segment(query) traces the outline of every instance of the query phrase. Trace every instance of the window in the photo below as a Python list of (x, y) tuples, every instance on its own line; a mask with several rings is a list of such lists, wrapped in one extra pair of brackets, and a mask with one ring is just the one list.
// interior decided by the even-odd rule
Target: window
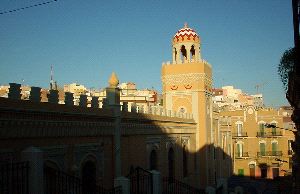
[(265, 124), (264, 123), (260, 123), (259, 126), (259, 136), (264, 136), (265, 130)]
[(243, 144), (242, 143), (238, 143), (237, 146), (237, 157), (242, 157), (243, 155)]
[(260, 143), (260, 154), (261, 156), (265, 156), (266, 154), (265, 147), (266, 147), (265, 143)]
[(292, 144), (293, 140), (288, 140), (288, 155), (292, 155), (293, 152), (292, 148)]
[(237, 126), (237, 134), (238, 136), (242, 136), (242, 126), (243, 128), (242, 123), (238, 123)]
[(277, 124), (275, 123), (271, 123), (272, 126), (275, 126), (270, 128), (272, 129), (272, 135), (276, 135), (276, 128)]
[(277, 156), (278, 155), (278, 151), (277, 153), (278, 149), (278, 142), (272, 142), (272, 156)]

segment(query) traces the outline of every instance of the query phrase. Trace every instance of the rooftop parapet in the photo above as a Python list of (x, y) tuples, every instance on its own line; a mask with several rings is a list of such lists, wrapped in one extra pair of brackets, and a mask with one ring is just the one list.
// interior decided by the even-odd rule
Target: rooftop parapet
[[(189, 113), (174, 112), (174, 111), (164, 109), (160, 106), (150, 106), (145, 108), (144, 105), (137, 104), (133, 102), (129, 108), (128, 102), (124, 102), (120, 103), (120, 101), (114, 98), (120, 98), (120, 95), (113, 95), (114, 101), (120, 104), (120, 108), (122, 112), (126, 112), (136, 114), (147, 115), (151, 117), (151, 115), (157, 117), (167, 117), (177, 119), (175, 118), (186, 119), (193, 119), (193, 115)], [(49, 102), (41, 102), (41, 88), (37, 87), (31, 87), (31, 91), (30, 93), (29, 100), (34, 103), (53, 104), (58, 104), (59, 100), (58, 96), (58, 90), (49, 90), (49, 94), (47, 96)], [(110, 109), (109, 103), (109, 99), (111, 95), (105, 98), (101, 99), (98, 97), (93, 96), (90, 103), (91, 108), (96, 109)], [(21, 100), (21, 84), (11, 83), (10, 86), (8, 98), (16, 100)], [(70, 92), (65, 92), (65, 99), (64, 104), (67, 106), (78, 106), (78, 105), (74, 105), (74, 94)], [(81, 95), (79, 101), (79, 106), (89, 108), (88, 105), (87, 95)], [(99, 105), (102, 100), (102, 108), (99, 108)], [(33, 105), (37, 107), (37, 104)], [(59, 105), (63, 107), (63, 104)], [(28, 101), (27, 99), (23, 101)]]
[[(203, 59), (197, 59), (199, 60), (192, 59), (189, 63), (199, 62), (204, 64), (210, 67), (211, 68), (212, 67), (210, 63)], [(177, 64), (176, 62), (171, 63), (170, 61), (165, 61), (167, 62), (162, 62), (162, 66), (170, 65), (179, 64), (186, 64), (184, 63), (181, 61), (180, 60)]]

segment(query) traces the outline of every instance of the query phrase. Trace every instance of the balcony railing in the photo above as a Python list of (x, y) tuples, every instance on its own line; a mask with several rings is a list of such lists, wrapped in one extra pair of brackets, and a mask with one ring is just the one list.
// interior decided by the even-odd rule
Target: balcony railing
[(257, 137), (267, 137), (267, 133), (265, 132), (257, 132)]
[(247, 132), (241, 132), (239, 133), (232, 133), (232, 137), (234, 138), (239, 137), (248, 137)]
[(245, 158), (249, 157), (249, 156), (248, 152), (244, 152), (240, 153), (242, 152), (239, 152), (235, 153), (235, 158)]
[(280, 131), (274, 131), (270, 132), (257, 132), (257, 137), (269, 137), (278, 136), (282, 136), (282, 132)]
[(268, 134), (271, 136), (282, 136), (282, 131), (276, 131), (278, 130), (274, 131), (273, 131)]
[(257, 157), (270, 156), (282, 156), (282, 151), (267, 151), (263, 152), (257, 152)]

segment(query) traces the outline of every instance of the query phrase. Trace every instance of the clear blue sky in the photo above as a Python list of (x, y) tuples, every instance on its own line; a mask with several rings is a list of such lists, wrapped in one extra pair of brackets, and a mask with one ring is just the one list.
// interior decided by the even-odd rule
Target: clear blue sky
[[(266, 104), (275, 106), (287, 104), (280, 80), (277, 71), (277, 65), (284, 50), (293, 46), (293, 37), (291, 0), (195, 0), (185, 1), (169, 0), (113, 0), (109, 1), (91, 0), (58, 0), (57, 2), (12, 13), (0, 15), (0, 84), (7, 84), (11, 82), (21, 83), (23, 78), (26, 85), (49, 87), (50, 65), (54, 64), (55, 78), (59, 85), (71, 83), (75, 81), (88, 87), (101, 88), (107, 86), (107, 81), (112, 71), (116, 72), (121, 82), (134, 81), (139, 88), (155, 88), (161, 91), (161, 62), (171, 60), (171, 38), (186, 22), (200, 35), (202, 42), (202, 57), (213, 65), (214, 88), (224, 85), (233, 85), (250, 94), (255, 94), (255, 84), (266, 83), (262, 89)], [(49, 0), (0, 0), (0, 12), (43, 2)]]

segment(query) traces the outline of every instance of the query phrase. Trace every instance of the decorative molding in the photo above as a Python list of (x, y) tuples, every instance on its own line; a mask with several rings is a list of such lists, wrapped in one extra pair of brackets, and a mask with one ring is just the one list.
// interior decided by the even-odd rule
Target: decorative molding
[(160, 150), (160, 146), (161, 138), (159, 137), (147, 137), (146, 142), (146, 148), (148, 152), (152, 151), (153, 149), (156, 150)]
[(204, 73), (186, 73), (188, 74), (184, 74), (168, 75), (162, 76), (162, 80), (163, 84), (172, 85), (176, 85), (180, 84), (187, 85), (200, 80), (204, 80), (205, 84), (209, 86), (213, 85), (212, 84), (212, 79), (211, 79)]
[(57, 146), (53, 146), (45, 147), (41, 147), (42, 152), (43, 150), (44, 156), (44, 160), (47, 160), (52, 161), (56, 163), (60, 169), (65, 169), (65, 164), (66, 146), (64, 145), (61, 145)]
[(174, 148), (176, 144), (177, 138), (178, 137), (168, 137), (166, 141), (166, 149), (169, 150), (172, 146)]
[(190, 136), (182, 136), (181, 138), (182, 144), (183, 147), (184, 145), (187, 146), (189, 145)]

